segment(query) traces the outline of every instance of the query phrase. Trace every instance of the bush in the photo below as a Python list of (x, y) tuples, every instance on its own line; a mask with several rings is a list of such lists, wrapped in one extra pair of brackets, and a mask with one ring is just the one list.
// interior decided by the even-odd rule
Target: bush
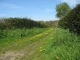
[(0, 21), (0, 29), (7, 29), (5, 28), (10, 29), (21, 28), (19, 29), (27, 28), (40, 27), (40, 28), (49, 27), (47, 25), (43, 24), (41, 24), (41, 23), (28, 18), (5, 18), (5, 19)]
[(67, 29), (69, 29), (70, 32), (74, 32), (78, 34), (80, 34), (80, 4), (77, 5), (77, 6), (68, 13), (62, 18), (60, 19), (59, 23), (60, 27)]

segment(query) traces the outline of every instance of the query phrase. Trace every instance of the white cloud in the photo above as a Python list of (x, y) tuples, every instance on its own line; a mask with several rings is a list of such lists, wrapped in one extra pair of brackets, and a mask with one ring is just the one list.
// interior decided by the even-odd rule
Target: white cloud
[(23, 7), (15, 5), (13, 4), (0, 4), (0, 6), (11, 8), (21, 8)]
[(50, 12), (54, 12), (54, 10), (52, 9), (46, 8), (43, 12), (47, 13)]
[(71, 5), (75, 5), (77, 3), (76, 0), (61, 0), (62, 2), (66, 2)]

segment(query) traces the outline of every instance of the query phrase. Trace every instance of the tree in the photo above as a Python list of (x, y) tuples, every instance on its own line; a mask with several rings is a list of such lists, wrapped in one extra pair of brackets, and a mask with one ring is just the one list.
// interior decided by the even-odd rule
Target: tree
[(74, 8), (67, 14), (59, 20), (59, 26), (66, 29), (69, 29), (70, 32), (72, 32), (76, 33), (80, 35), (80, 4), (79, 4)]
[(62, 2), (64, 3), (61, 3), (57, 5), (56, 6), (56, 13), (57, 11), (56, 17), (61, 18), (72, 9), (70, 7), (66, 2)]
[(76, 3), (77, 5), (80, 4), (80, 0), (76, 0)]

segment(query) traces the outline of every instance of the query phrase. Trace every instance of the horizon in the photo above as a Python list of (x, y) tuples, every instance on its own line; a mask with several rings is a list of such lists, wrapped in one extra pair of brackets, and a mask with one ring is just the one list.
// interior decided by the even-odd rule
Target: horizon
[(0, 0), (0, 18), (5, 18), (14, 17), (12, 18), (17, 17), (24, 18), (22, 17), (26, 17), (29, 18), (33, 20), (40, 21), (46, 21), (53, 20), (57, 20), (59, 19), (55, 16), (56, 14), (56, 9), (55, 9), (57, 4), (59, 4), (63, 2), (67, 2), (68, 4), (71, 8), (75, 7), (76, 3), (76, 0), (55, 0), (57, 1), (49, 0), (15, 0), (17, 1), (13, 0), (6, 0), (8, 1), (4, 0)]

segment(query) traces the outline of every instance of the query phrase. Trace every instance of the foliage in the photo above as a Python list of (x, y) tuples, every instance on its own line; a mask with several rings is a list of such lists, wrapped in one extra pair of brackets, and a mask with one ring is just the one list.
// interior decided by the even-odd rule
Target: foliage
[(33, 54), (33, 58), (30, 59), (37, 60), (35, 59), (40, 60), (79, 60), (80, 59), (79, 55), (80, 56), (79, 52), (80, 54), (80, 48), (79, 50), (80, 46), (80, 40), (79, 42), (80, 37), (79, 37), (73, 33), (69, 33), (69, 32), (70, 31), (66, 30), (60, 28), (57, 28), (53, 29), (53, 31), (48, 37), (45, 42), (41, 45), (39, 49), (40, 53), (38, 52), (37, 52)]
[(74, 32), (78, 34), (80, 34), (80, 4), (79, 4), (67, 14), (66, 13), (66, 17), (65, 15), (64, 17), (60, 19), (59, 24), (60, 26), (66, 29), (69, 29), (71, 31), (69, 32)]
[(6, 29), (7, 28), (8, 29), (21, 28), (21, 29), (26, 28), (38, 27), (42, 28), (45, 27), (49, 27), (47, 25), (41, 24), (41, 23), (28, 18), (6, 18), (2, 20), (0, 20), (0, 29)]
[(6, 29), (5, 28), (5, 23), (3, 19), (1, 19), (0, 22), (0, 30)]
[[(48, 29), (44, 28), (30, 28), (32, 29), (27, 29), (25, 30), (25, 34), (28, 34), (24, 37), (21, 37), (20, 39), (19, 33), (24, 31), (21, 29), (13, 30), (9, 30), (10, 33), (8, 33), (8, 37), (0, 40), (0, 56), (3, 57), (1, 56), (5, 57), (4, 55), (8, 52), (6, 51), (10, 52), (8, 51), (13, 52), (18, 52), (14, 54), (18, 54), (17, 53), (19, 54), (20, 52), (20, 57), (19, 55), (20, 58), (15, 58), (15, 60), (17, 59), (22, 60), (79, 60), (80, 58), (80, 43), (79, 39), (80, 41), (80, 36), (78, 36), (73, 33), (69, 33), (69, 32), (70, 31), (59, 28), (57, 28), (51, 29), (53, 28), (46, 28)], [(14, 56), (13, 54), (13, 57), (18, 57), (18, 55)], [(24, 55), (21, 56), (21, 54), (22, 54)], [(8, 54), (7, 57), (9, 56)], [(11, 58), (10, 56), (9, 58)], [(14, 38), (11, 38), (12, 37)]]
[[(15, 29), (11, 30), (11, 29), (0, 30), (0, 39), (7, 38), (12, 38), (12, 39), (16, 38), (20, 38), (28, 36), (28, 37), (36, 34), (40, 33), (46, 29), (48, 28), (43, 29), (39, 28), (34, 28), (28, 29), (22, 28), (24, 29)], [(40, 29), (40, 30), (39, 31), (39, 29)]]
[[(6, 37), (7, 35), (7, 30), (10, 29), (14, 30), (15, 29), (20, 29), (24, 30), (28, 28), (38, 27), (41, 28), (48, 27), (48, 26), (39, 22), (31, 20), (32, 19), (26, 18), (3, 18), (5, 19), (0, 19), (0, 38)], [(24, 36), (25, 36), (25, 33), (23, 32), (19, 35)], [(4, 33), (4, 31), (5, 31), (5, 32)], [(23, 33), (24, 33), (24, 34), (23, 35)]]
[[(19, 44), (19, 46), (21, 46), (21, 45), (23, 46), (25, 44), (25, 45), (28, 43), (35, 41), (35, 38), (37, 42), (37, 39), (39, 39), (40, 37), (42, 37), (42, 34), (44, 37), (45, 31), (49, 30), (49, 28), (31, 28), (31, 29), (15, 29), (15, 30), (10, 30), (10, 29), (2, 31), (5, 33), (6, 32), (5, 36), (7, 34), (7, 36), (3, 38), (0, 38), (0, 54), (4, 50), (4, 47), (5, 49), (9, 49), (10, 46), (15, 46), (16, 43)], [(17, 47), (17, 50), (19, 48), (21, 49), (20, 47)], [(22, 33), (24, 36), (21, 36)], [(10, 47), (13, 48), (13, 47)], [(36, 38), (38, 38), (36, 39)], [(24, 34), (25, 34), (25, 35)], [(7, 47), (7, 48), (6, 48)], [(15, 48), (15, 47), (14, 47)]]
[(54, 20), (52, 21), (53, 20), (49, 21), (43, 22), (50, 27), (58, 27), (58, 20)]
[(63, 17), (63, 16), (67, 14), (65, 13), (68, 13), (71, 9), (69, 5), (65, 2), (61, 3), (57, 5), (56, 6), (56, 12), (57, 12), (56, 16), (59, 18)]

